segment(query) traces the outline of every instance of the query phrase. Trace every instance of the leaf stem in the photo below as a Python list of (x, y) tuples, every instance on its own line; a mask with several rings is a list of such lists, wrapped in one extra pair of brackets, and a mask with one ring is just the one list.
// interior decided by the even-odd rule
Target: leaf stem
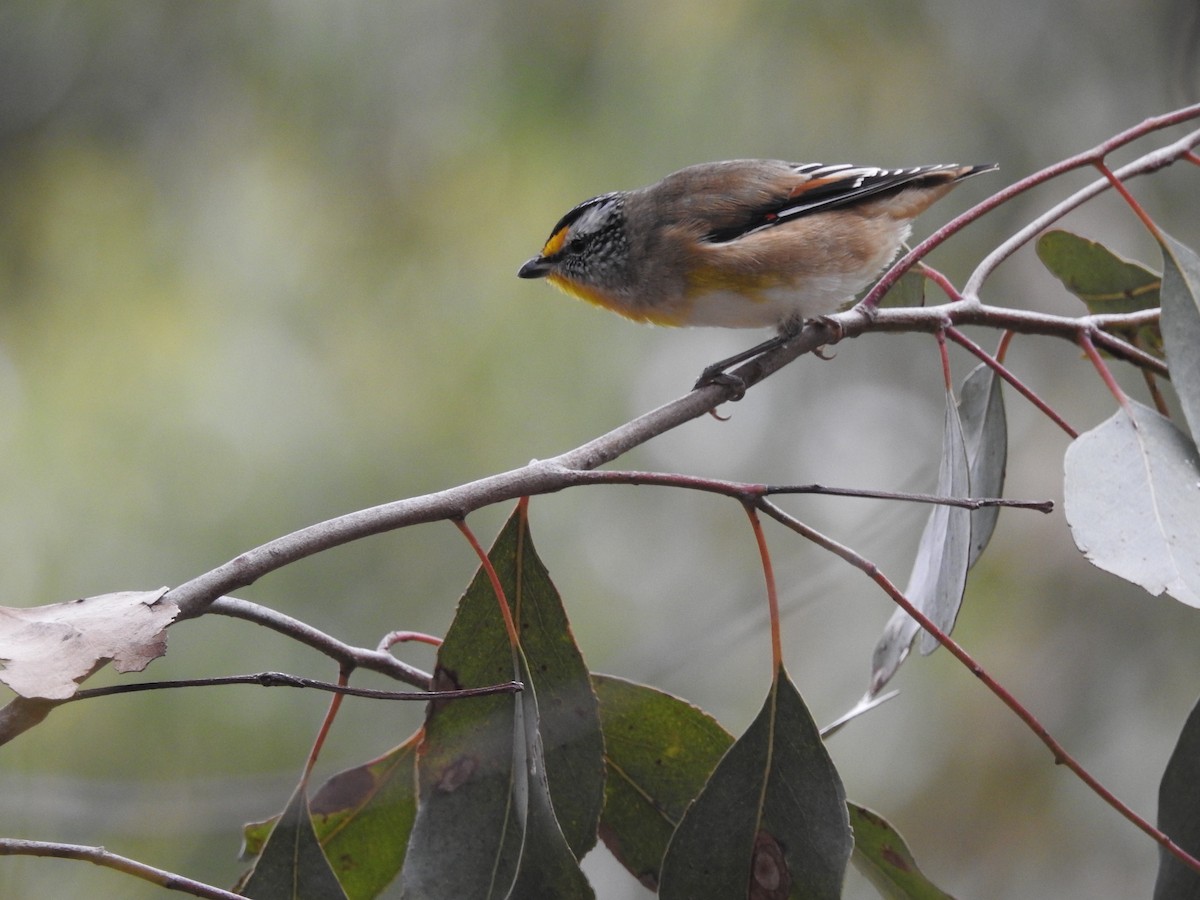
[(973, 354), (999, 375), (1039, 410), (1073, 439), (1078, 436), (1078, 432), (1074, 429), (1047, 403), (1004, 365), (1000, 361), (1012, 338), (1013, 332), (1005, 331), (998, 350), (994, 357), (956, 328), (952, 326), (945, 330), (950, 338)]
[(479, 559), (480, 563), (490, 582), (503, 619), (510, 644), (515, 650), (519, 645), (520, 641), (511, 610), (499, 578), (487, 554), (463, 518), (455, 518), (454, 524), (467, 540)]
[(1096, 160), (1095, 166), (1121, 196), (1155, 239), (1161, 244), (1162, 238), (1162, 233), (1156, 224), (1138, 201), (1134, 198), (1125, 185), (1102, 160)]
[(1111, 371), (1100, 355), (1093, 342), (1090, 329), (1084, 328), (1079, 331), (1078, 341), (1085, 354), (1091, 362), (1112, 395), (1123, 409), (1128, 409), (1128, 397), (1117, 383)]
[(949, 396), (953, 396), (953, 380), (952, 371), (948, 351), (946, 344), (946, 333), (945, 329), (939, 329), (935, 334), (938, 345), (942, 368), (945, 390)]
[[(326, 711), (312, 745), (299, 784), (306, 789), (318, 759), (321, 751), (343, 702), (344, 695), (341, 691), (333, 693)], [(344, 666), (339, 669), (338, 688), (344, 688), (348, 686), (348, 681), (352, 668)]]
[(748, 517), (756, 540), (765, 579), (769, 616), (772, 656), (772, 679), (778, 678), (783, 666), (781, 628), (781, 621), (776, 583), (769, 551), (762, 525), (753, 501), (745, 500), (742, 505)]

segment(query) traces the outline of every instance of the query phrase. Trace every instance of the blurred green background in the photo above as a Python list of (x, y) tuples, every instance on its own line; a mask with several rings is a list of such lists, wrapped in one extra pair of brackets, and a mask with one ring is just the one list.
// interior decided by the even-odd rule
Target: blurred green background
[[(0, 599), (16, 607), (183, 581), (273, 537), (343, 512), (452, 485), (561, 452), (684, 392), (703, 365), (765, 335), (642, 328), (514, 277), (564, 210), (594, 193), (642, 185), (688, 163), (747, 155), (896, 165), (999, 161), (1001, 174), (971, 181), (918, 222), (917, 237), (1004, 184), (1195, 96), (1196, 4), (1129, 0), (818, 2), (288, 2), (268, 3), (0, 2)], [(947, 653), (910, 660), (895, 681), (902, 696), (838, 734), (830, 745), (851, 797), (890, 818), (940, 885), (963, 898), (1147, 896), (1157, 849), (1080, 785)], [(0, 751), (4, 836), (89, 843), (225, 886), (238, 875), (239, 824), (283, 805), (327, 702), (316, 693), (240, 687), (132, 696), (70, 705)], [(1197, 614), (1094, 571), (1074, 549), (1061, 517), (1007, 512), (971, 582), (957, 635), (1106, 785), (1153, 818), (1158, 778), (1200, 685)], [(681, 693), (740, 731), (765, 695), (769, 666), (761, 572), (743, 513), (729, 501), (645, 488), (577, 490), (533, 501), (535, 540), (561, 590), (590, 666)], [(630, 455), (620, 465), (756, 480), (926, 491), (934, 483), (942, 404), (936, 345), (926, 336), (874, 336), (838, 345), (833, 362), (805, 359), (728, 408), (732, 421), (700, 420)], [(367, 647), (394, 628), (443, 632), (476, 562), (448, 524), (374, 538), (289, 567), (239, 594)], [(870, 654), (891, 606), (861, 575), (774, 527), (769, 531), (787, 614), (787, 663), (819, 722), (833, 720), (865, 690)], [(210, 617), (171, 629), (169, 654), (140, 677), (162, 679), (278, 669), (332, 679), (325, 660), (244, 623)], [(906, 580), (923, 510), (870, 501), (793, 499), (786, 506)], [(1076, 349), (1044, 339), (1017, 339), (1008, 361), (1079, 429), (1108, 417), (1113, 402)], [(158, 898), (166, 893), (83, 863), (7, 858), (0, 862), (0, 897)], [(1010, 496), (1059, 499), (1064, 436), (1010, 394)], [(381, 753), (413, 731), (423, 711), (350, 700), (320, 764), (319, 778)], [(1076, 173), (984, 219), (931, 259), (960, 284), (979, 255), (1091, 175)], [(987, 301), (1070, 314), (1081, 310), (1026, 249), (987, 285)], [(1149, 211), (1186, 243), (1198, 245), (1196, 172), (1178, 167), (1132, 186)], [(1158, 267), (1153, 245), (1111, 196), (1074, 215), (1066, 225)], [(585, 861), (603, 899), (649, 896), (600, 849)], [(486, 543), (509, 510), (496, 508), (470, 519)], [(429, 669), (433, 652), (419, 646), (398, 652)], [(855, 875), (846, 895), (875, 896)]]

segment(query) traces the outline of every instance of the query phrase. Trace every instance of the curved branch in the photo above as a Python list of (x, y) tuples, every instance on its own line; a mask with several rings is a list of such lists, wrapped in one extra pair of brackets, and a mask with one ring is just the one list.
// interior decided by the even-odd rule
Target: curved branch
[[(616, 459), (626, 451), (740, 396), (739, 387), (711, 383), (545, 463), (537, 462), (441, 492), (385, 504), (319, 523), (273, 540), (175, 588), (170, 594), (181, 610), (180, 619), (198, 616), (219, 596), (248, 585), (269, 572), (323, 550), (365, 537), (410, 525), (462, 517), (481, 507), (525, 496), (553, 492), (570, 486), (564, 472), (590, 470)], [(776, 350), (754, 358), (733, 372), (734, 384), (748, 388), (815, 348), (874, 330), (938, 331), (953, 324), (989, 325), (1018, 332), (1048, 334), (1075, 341), (1082, 321), (1101, 329), (1112, 321), (1069, 318), (983, 306), (977, 302), (977, 288), (999, 262), (1048, 224), (1109, 186), (1104, 178), (1072, 196), (1001, 245), (979, 265), (962, 293), (968, 302), (921, 309), (879, 309), (874, 305), (899, 276), (957, 230), (1016, 195), (1069, 170), (1096, 163), (1114, 150), (1151, 132), (1200, 117), (1200, 104), (1147, 120), (1086, 151), (1020, 181), (961, 215), (925, 240), (891, 267), (860, 304), (845, 313), (807, 323), (798, 336)], [(1116, 170), (1122, 178), (1153, 171), (1191, 153), (1200, 140), (1199, 131)], [(1115, 338), (1106, 348), (1118, 357), (1165, 375), (1165, 367)]]
[[(1042, 183), (1073, 169), (1094, 165), (1115, 150), (1150, 133), (1200, 117), (1200, 104), (1195, 104), (1145, 121), (1112, 137), (1093, 148), (1052, 165), (1013, 184), (976, 205), (937, 230), (893, 264), (857, 305), (866, 309), (875, 309), (886, 292), (911, 268), (936, 247), (969, 224), (1016, 196)], [(984, 278), (1008, 253), (998, 257), (988, 265), (999, 249), (982, 262), (961, 293), (969, 300), (975, 299)], [(1193, 148), (1200, 140), (1187, 143), (1193, 134), (1164, 150), (1186, 145), (1168, 159), (1158, 162), (1144, 171), (1153, 171), (1180, 158), (1191, 158)], [(1162, 151), (1156, 151), (1118, 170), (1118, 177), (1131, 177), (1142, 172), (1121, 173)], [(1079, 201), (1080, 203), (1109, 186), (1105, 179), (1100, 188)], [(1096, 188), (1095, 183), (1084, 191)], [(1044, 224), (1032, 232), (1040, 231)], [(1064, 209), (1060, 215), (1070, 210)]]
[(252, 602), (222, 595), (207, 606), (207, 611), (260, 624), (315, 649), (336, 661), (344, 668), (361, 668), (380, 673), (426, 690), (430, 688), (431, 676), (399, 660), (387, 652), (351, 646), (300, 620)]
[(164, 888), (214, 900), (243, 900), (242, 896), (110, 852), (102, 847), (18, 839), (0, 839), (0, 856), (12, 856), (21, 855), (75, 859), (89, 862), (135, 876)]
[[(737, 388), (717, 383), (691, 392), (563, 454), (442, 491), (364, 509), (300, 529), (248, 551), (170, 591), (169, 596), (180, 607), (180, 620), (203, 614), (218, 597), (248, 585), (289, 563), (355, 540), (412, 525), (461, 518), (480, 508), (524, 497), (556, 492), (575, 485), (574, 473), (591, 470), (618, 458), (629, 450), (706, 413), (737, 394)], [(1123, 316), (1065, 316), (973, 304), (952, 303), (938, 306), (865, 310), (855, 308), (823, 320), (809, 322), (794, 340), (739, 367), (733, 374), (748, 387), (762, 381), (802, 355), (839, 340), (873, 332), (936, 332), (953, 325), (978, 325), (1028, 334), (1039, 334), (1076, 342), (1081, 327), (1110, 327), (1123, 321)], [(1119, 340), (1106, 348), (1117, 357), (1165, 375), (1165, 366)]]
[[(411, 525), (464, 517), (476, 509), (526, 496), (556, 492), (574, 484), (577, 473), (590, 471), (663, 433), (707, 413), (806, 354), (830, 343), (872, 332), (912, 331), (937, 333), (956, 325), (975, 325), (1022, 333), (1052, 336), (1075, 342), (1084, 331), (1114, 356), (1155, 374), (1167, 375), (1165, 364), (1104, 330), (1140, 323), (1147, 314), (1068, 317), (982, 305), (974, 292), (994, 266), (1046, 224), (1109, 185), (1105, 179), (1082, 190), (1008, 240), (978, 266), (963, 294), (966, 300), (933, 307), (876, 309), (872, 304), (899, 275), (949, 235), (1011, 197), (1065, 171), (1095, 162), (1116, 148), (1150, 132), (1200, 116), (1200, 104), (1143, 122), (1084, 153), (1048, 168), (1008, 188), (954, 220), (897, 262), (859, 305), (843, 313), (807, 323), (799, 334), (777, 349), (754, 358), (732, 372), (732, 382), (706, 385), (559, 456), (432, 494), (391, 502), (311, 525), (257, 547), (171, 590), (170, 596), (180, 609), (179, 621), (211, 611), (252, 620), (296, 638), (346, 664), (373, 669), (420, 686), (428, 676), (390, 657), (344, 644), (295, 619), (231, 598), (219, 599), (288, 564), (345, 543)], [(41, 721), (55, 704), (18, 697), (0, 712), (0, 743)], [(1179, 158), (1195, 159), (1192, 148), (1200, 143), (1199, 131), (1116, 170), (1122, 179), (1159, 168)]]

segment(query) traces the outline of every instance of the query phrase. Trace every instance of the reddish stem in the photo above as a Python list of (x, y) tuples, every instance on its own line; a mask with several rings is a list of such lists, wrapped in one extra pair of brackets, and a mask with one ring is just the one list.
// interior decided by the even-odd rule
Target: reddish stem
[(1161, 231), (1141, 205), (1131, 194), (1125, 185), (1103, 161), (1097, 161), (1094, 166), (1099, 170), (1126, 202), (1147, 228), (1155, 239), (1161, 243), (1162, 239)]
[(953, 389), (952, 373), (946, 341), (946, 334), (944, 329), (939, 329), (935, 334), (939, 349), (941, 359), (945, 389), (947, 393), (952, 395)]
[(752, 501), (747, 499), (742, 502), (753, 530), (759, 551), (766, 585), (772, 653), (772, 673), (778, 673), (782, 667), (782, 654), (781, 621), (776, 584), (768, 546), (759, 516)]
[[(1002, 366), (1004, 360), (1010, 345), (1015, 336), (1015, 332), (1011, 330), (1006, 330), (1002, 334), (993, 362), (998, 366)], [(1002, 369), (997, 369), (997, 371), (1003, 373)]]
[(976, 356), (998, 374), (1073, 439), (1078, 436), (1078, 432), (1073, 428), (1052, 408), (999, 361), (1005, 353), (1013, 335), (1012, 331), (1006, 331), (995, 358), (955, 327), (947, 327), (946, 332), (950, 338)]
[(933, 282), (946, 294), (950, 301), (955, 302), (961, 302), (963, 299), (962, 295), (949, 279), (939, 271), (929, 266), (922, 261), (919, 265), (918, 270), (924, 277)]
[[(336, 716), (344, 699), (344, 695), (336, 692), (332, 697), (324, 718), (309, 753), (301, 779), (301, 785), (307, 785)], [(339, 687), (347, 687), (352, 667), (342, 666), (339, 671), (338, 683)]]
[(436, 636), (413, 631), (399, 630), (388, 633), (380, 642), (377, 649), (382, 652), (387, 650), (396, 644), (407, 642), (421, 642), (437, 647), (441, 645), (442, 639)]
[(469, 527), (463, 519), (454, 519), (454, 524), (464, 536), (476, 554), (491, 583), (505, 626), (512, 647), (516, 648), (519, 644), (519, 638), (508, 602), (498, 576), (485, 551)]
[(1117, 383), (1109, 368), (1093, 343), (1090, 328), (1079, 331), (1078, 342), (1111, 393), (1123, 409), (1128, 409), (1129, 400), (1127, 396)]

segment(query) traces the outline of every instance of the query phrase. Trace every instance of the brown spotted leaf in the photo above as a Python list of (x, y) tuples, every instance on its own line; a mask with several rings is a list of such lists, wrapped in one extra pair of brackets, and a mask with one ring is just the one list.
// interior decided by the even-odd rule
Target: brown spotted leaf
[(951, 896), (936, 886), (922, 873), (904, 839), (891, 825), (874, 811), (848, 802), (849, 814), (855, 837), (853, 860), (855, 867), (873, 884), (883, 897), (893, 900), (952, 900)]
[(458, 900), (462, 898), (589, 897), (592, 893), (576, 861), (594, 844), (604, 793), (604, 758), (599, 716), (586, 665), (573, 639), (557, 592), (537, 554), (520, 506), (488, 552), (521, 639), (518, 647), (509, 642), (491, 581), (483, 571), (478, 572), (462, 599), (437, 656), (435, 686), (474, 687), (518, 679), (525, 687), (521, 693), (431, 702), (417, 756), (418, 808), (401, 873), (402, 895), (408, 900)]
[(345, 895), (321, 848), (314, 830), (305, 789), (302, 783), (297, 788), (283, 813), (276, 822), (252, 870), (237, 891), (252, 900), (347, 900)]
[[(308, 802), (313, 830), (348, 900), (366, 900), (379, 896), (394, 879), (401, 868), (416, 809), (415, 752), (421, 736), (419, 731), (402, 744), (377, 759), (335, 774), (318, 789)], [(269, 820), (247, 824), (243, 830), (243, 857), (258, 856), (278, 820), (277, 816)]]
[(835, 900), (840, 897), (844, 875), (853, 844), (841, 781), (801, 696), (780, 667), (762, 710), (746, 731), (724, 755), (696, 800), (689, 806), (672, 837), (662, 864), (659, 895), (664, 900), (722, 900), (744, 896), (753, 900), (787, 900), (792, 897)]

